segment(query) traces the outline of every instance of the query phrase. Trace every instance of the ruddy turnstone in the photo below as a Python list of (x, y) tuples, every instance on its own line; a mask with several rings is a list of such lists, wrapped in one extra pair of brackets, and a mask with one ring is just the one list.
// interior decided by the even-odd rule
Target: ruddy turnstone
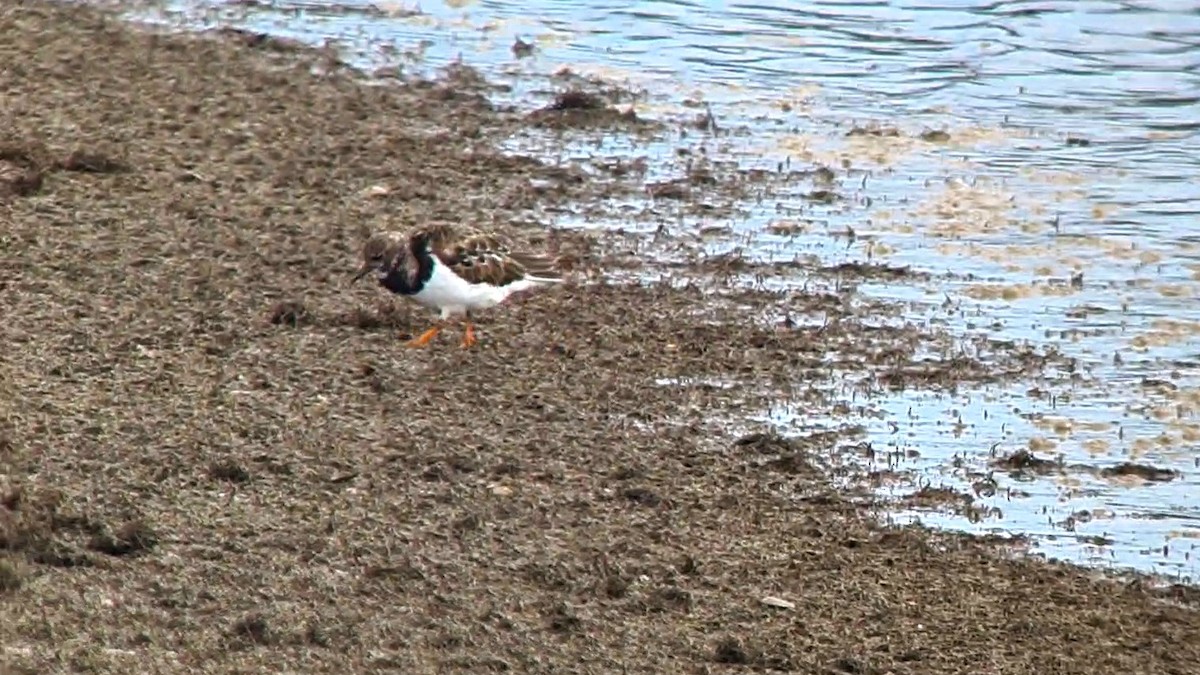
[(414, 347), (424, 346), (438, 334), (449, 320), (456, 315), (464, 316), (466, 328), (461, 347), (467, 348), (477, 343), (469, 312), (498, 305), (514, 293), (563, 281), (549, 256), (514, 249), (498, 235), (439, 221), (404, 232), (387, 231), (376, 233), (369, 237), (362, 249), (363, 262), (352, 283), (375, 271), (381, 285), (394, 293), (411, 297), (421, 305), (440, 310), (440, 322), (407, 343)]

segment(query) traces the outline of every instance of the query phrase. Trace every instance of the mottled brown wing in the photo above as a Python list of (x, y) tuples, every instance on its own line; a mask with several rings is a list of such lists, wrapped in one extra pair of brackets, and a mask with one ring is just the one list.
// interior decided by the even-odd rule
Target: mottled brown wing
[(442, 261), (461, 277), (473, 284), (484, 283), (497, 286), (505, 286), (526, 276), (525, 267), (512, 256), (506, 244), (492, 235), (477, 234), (438, 249), (438, 254)]
[(430, 236), (431, 249), (438, 257), (440, 261), (470, 283), (486, 283), (498, 286), (504, 286), (529, 276), (546, 276), (554, 279), (558, 276), (548, 258), (520, 251), (514, 251), (505, 240), (497, 236), (462, 227), (456, 227), (446, 224), (436, 224), (426, 229)]
[(558, 268), (557, 261), (549, 256), (525, 251), (511, 251), (508, 256), (521, 265), (525, 271), (525, 275), (543, 279), (562, 280), (562, 273)]

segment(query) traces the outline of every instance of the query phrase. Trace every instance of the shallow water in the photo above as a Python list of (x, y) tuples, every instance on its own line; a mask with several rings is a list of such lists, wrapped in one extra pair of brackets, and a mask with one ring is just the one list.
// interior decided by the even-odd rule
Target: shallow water
[[(665, 203), (629, 204), (623, 221), (545, 212), (537, 218), (561, 226), (692, 233), (717, 226), (728, 230), (702, 239), (708, 253), (740, 248), (749, 255), (782, 261), (808, 256), (824, 262), (870, 259), (938, 273), (931, 283), (867, 284), (866, 292), (907, 303), (911, 315), (970, 334), (1055, 346), (1081, 361), (1076, 373), (1046, 373), (1036, 390), (1000, 387), (942, 395), (905, 393), (872, 399), (887, 416), (860, 419), (880, 456), (889, 453), (928, 483), (969, 488), (990, 474), (999, 486), (973, 519), (928, 512), (895, 514), (940, 526), (1027, 533), (1042, 553), (1081, 562), (1153, 570), (1196, 581), (1195, 543), (1200, 539), (1200, 358), (1195, 337), (1200, 331), (1200, 182), (1200, 9), (1188, 1), (1062, 2), (817, 2), (793, 10), (780, 3), (655, 0), (635, 4), (544, 0), (422, 3), (362, 3), (278, 2), (262, 5), (184, 1), (134, 15), (196, 25), (232, 24), (318, 43), (332, 38), (359, 64), (421, 71), (461, 58), (514, 88), (508, 99), (527, 108), (545, 103), (546, 75), (564, 66), (646, 89), (634, 109), (647, 118), (692, 120), (707, 102), (720, 130), (661, 143), (638, 143), (601, 135), (559, 147), (564, 156), (580, 158), (625, 154), (649, 159), (648, 181), (679, 177), (684, 168), (675, 148), (703, 146), (709, 159), (770, 170), (826, 166), (837, 171), (832, 185), (816, 186), (810, 178), (773, 184), (758, 203), (734, 204), (736, 215), (693, 216)], [(991, 458), (1022, 448), (1099, 469), (1132, 460), (1182, 472), (1174, 481), (1150, 484), (1110, 480), (1079, 470), (1023, 481), (988, 466)], [(517, 36), (537, 46), (532, 58), (516, 59), (510, 48)], [(803, 198), (819, 186), (843, 196), (829, 205)], [(510, 147), (546, 149), (546, 138), (516, 138)], [(846, 134), (855, 127), (894, 128), (897, 135)], [(809, 284), (800, 270), (773, 283)], [(901, 495), (915, 486), (904, 483), (881, 488)]]

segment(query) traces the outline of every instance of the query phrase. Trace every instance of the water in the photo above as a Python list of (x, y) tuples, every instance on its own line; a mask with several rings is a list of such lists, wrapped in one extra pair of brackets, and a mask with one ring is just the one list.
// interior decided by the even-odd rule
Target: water
[[(821, 261), (876, 260), (939, 274), (929, 283), (870, 284), (861, 290), (906, 304), (908, 316), (945, 326), (962, 336), (981, 335), (1058, 348), (1080, 360), (1076, 373), (1045, 373), (1039, 382), (946, 394), (904, 393), (873, 398), (878, 413), (858, 419), (884, 461), (917, 471), (923, 484), (958, 486), (979, 493), (973, 517), (907, 511), (894, 516), (947, 527), (1027, 533), (1042, 553), (1081, 562), (1153, 570), (1195, 582), (1194, 543), (1200, 535), (1200, 362), (1195, 337), (1200, 331), (1200, 181), (1200, 8), (1188, 0), (987, 2), (972, 0), (786, 3), (655, 0), (638, 3), (497, 0), (416, 4), (285, 2), (256, 5), (186, 0), (131, 14), (195, 26), (222, 23), (320, 43), (332, 39), (357, 65), (422, 71), (460, 58), (513, 88), (508, 100), (529, 109), (546, 101), (547, 75), (564, 66), (646, 89), (634, 107), (641, 116), (671, 121), (693, 119), (706, 103), (721, 130), (646, 144), (600, 133), (560, 146), (559, 155), (583, 163), (612, 154), (647, 158), (647, 182), (680, 177), (687, 162), (674, 151), (703, 147), (709, 159), (769, 171), (827, 166), (837, 172), (831, 184), (809, 176), (770, 183), (753, 203), (716, 202), (709, 216), (662, 200), (614, 201), (606, 214), (533, 213), (561, 227), (711, 233), (693, 247), (709, 254), (737, 249), (760, 259)], [(1032, 480), (1013, 477), (988, 462), (1024, 447), (1049, 460), (1062, 455), (1066, 470)], [(1102, 476), (1100, 470), (1128, 460), (1180, 471), (1175, 481), (1150, 483)], [(514, 153), (546, 148), (547, 138), (529, 136), (509, 141)], [(517, 60), (510, 48), (517, 36), (537, 46), (532, 58)], [(817, 187), (842, 195), (832, 204), (805, 199)], [(799, 272), (770, 280), (776, 284), (813, 284)], [(914, 490), (912, 482), (880, 488), (898, 496)]]

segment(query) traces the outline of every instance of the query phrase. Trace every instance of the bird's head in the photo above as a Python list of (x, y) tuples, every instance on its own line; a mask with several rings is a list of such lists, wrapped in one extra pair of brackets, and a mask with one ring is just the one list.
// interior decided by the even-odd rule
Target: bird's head
[(400, 253), (404, 250), (405, 242), (403, 235), (392, 232), (378, 232), (370, 236), (362, 247), (361, 256), (362, 263), (354, 277), (352, 278), (351, 283), (358, 281), (373, 271), (387, 273), (393, 269)]

